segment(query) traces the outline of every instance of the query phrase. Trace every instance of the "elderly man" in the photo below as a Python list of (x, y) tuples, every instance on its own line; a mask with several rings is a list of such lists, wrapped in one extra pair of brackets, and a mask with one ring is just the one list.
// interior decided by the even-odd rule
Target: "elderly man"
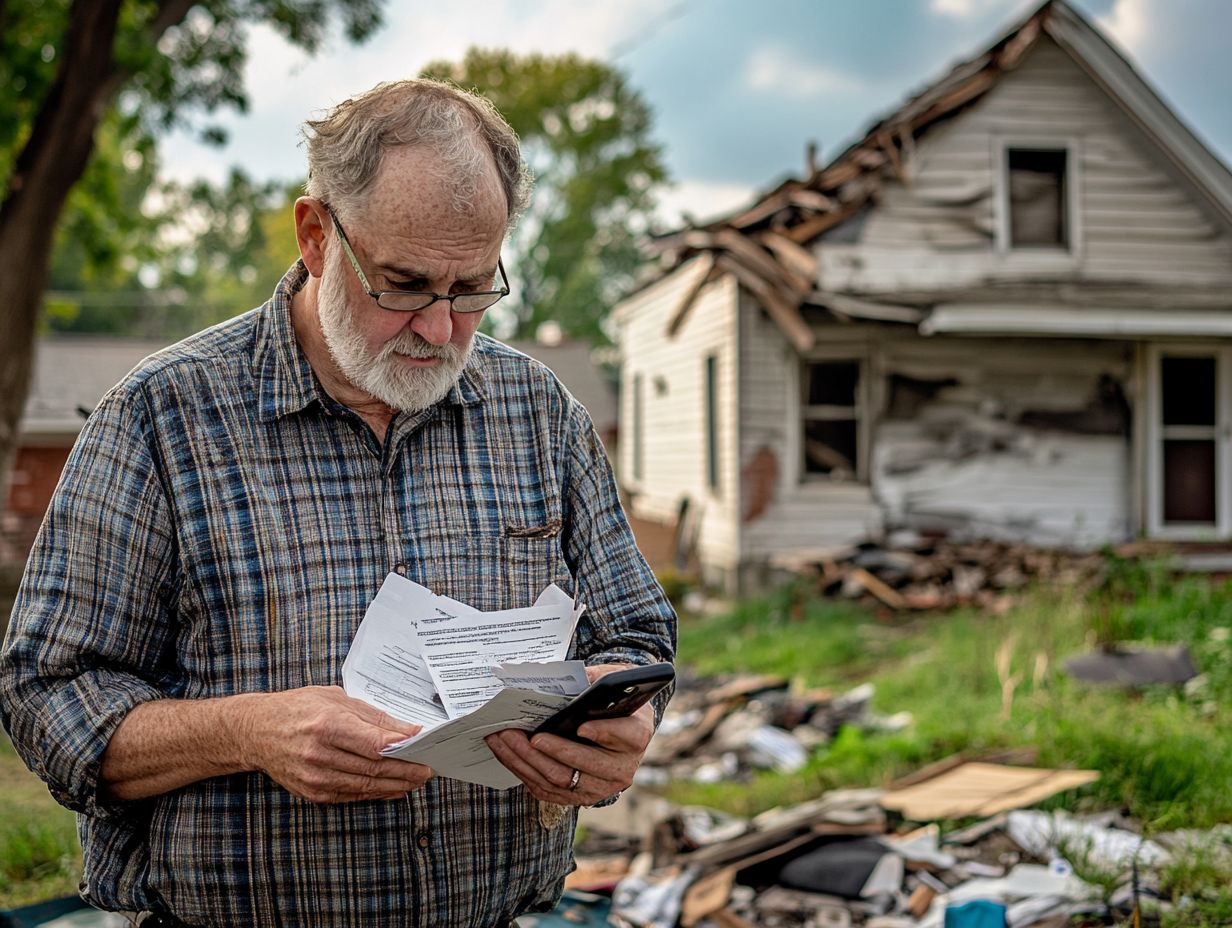
[(107, 909), (141, 913), (148, 925), (503, 925), (521, 912), (551, 908), (569, 868), (576, 807), (612, 796), (629, 784), (654, 727), (650, 705), (628, 718), (586, 724), (580, 732), (598, 746), (508, 730), (489, 739), (490, 748), (524, 785), (500, 792), (437, 776), (424, 766), (380, 756), (382, 747), (417, 730), (345, 695), (337, 686), (352, 634), (386, 573), (392, 570), (484, 610), (526, 605), (552, 581), (589, 605), (571, 648), (595, 677), (617, 666), (673, 659), (674, 617), (632, 540), (603, 451), (584, 410), (543, 366), (476, 332), (483, 311), (509, 292), (500, 248), (530, 186), (514, 134), (487, 101), (441, 84), (413, 81), (380, 86), (308, 124), (309, 194), (295, 203), (295, 229), (301, 255), (266, 305), (148, 358), (105, 398), (83, 429), (29, 561), (0, 665), (4, 722), (20, 752), (60, 801), (79, 812), (87, 899)]

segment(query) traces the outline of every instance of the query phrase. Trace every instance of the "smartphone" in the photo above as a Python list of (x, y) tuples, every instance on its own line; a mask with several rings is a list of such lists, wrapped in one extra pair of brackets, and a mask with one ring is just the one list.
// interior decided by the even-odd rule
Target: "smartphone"
[(592, 742), (577, 735), (577, 729), (584, 723), (591, 720), (616, 718), (631, 715), (674, 679), (674, 668), (671, 663), (663, 662), (646, 666), (637, 666), (607, 674), (597, 680), (565, 706), (541, 724), (532, 734), (549, 733), (588, 744)]

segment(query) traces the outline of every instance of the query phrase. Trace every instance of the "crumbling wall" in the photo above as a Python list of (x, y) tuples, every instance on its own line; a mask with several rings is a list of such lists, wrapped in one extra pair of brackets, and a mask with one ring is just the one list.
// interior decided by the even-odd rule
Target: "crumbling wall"
[(1039, 544), (1086, 547), (1127, 538), (1131, 532), (1131, 417), (1126, 387), (1132, 364), (1130, 347), (1112, 342), (1059, 342), (1047, 340), (920, 340), (896, 344), (885, 353), (886, 405), (875, 432), (871, 483), (887, 527), (937, 531), (961, 538), (994, 538)]

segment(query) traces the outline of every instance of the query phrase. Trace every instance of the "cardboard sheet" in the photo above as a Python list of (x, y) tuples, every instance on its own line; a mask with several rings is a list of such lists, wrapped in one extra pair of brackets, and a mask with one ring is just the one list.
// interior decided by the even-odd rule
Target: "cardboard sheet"
[(917, 783), (885, 793), (880, 802), (885, 809), (899, 812), (908, 820), (923, 821), (992, 815), (1002, 811), (1027, 807), (1060, 792), (1093, 782), (1099, 778), (1099, 772), (1088, 770), (1057, 770), (967, 762)]

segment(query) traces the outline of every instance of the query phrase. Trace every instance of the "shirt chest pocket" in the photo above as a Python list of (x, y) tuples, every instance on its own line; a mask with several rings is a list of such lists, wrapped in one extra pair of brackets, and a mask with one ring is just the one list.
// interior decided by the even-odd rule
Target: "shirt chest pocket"
[(574, 589), (573, 578), (561, 550), (559, 528), (548, 526), (545, 530), (524, 534), (491, 535), (463, 535), (443, 534), (407, 539), (407, 576), (436, 593), (450, 597), (485, 611), (529, 607), (547, 585), (555, 583), (571, 594)]

